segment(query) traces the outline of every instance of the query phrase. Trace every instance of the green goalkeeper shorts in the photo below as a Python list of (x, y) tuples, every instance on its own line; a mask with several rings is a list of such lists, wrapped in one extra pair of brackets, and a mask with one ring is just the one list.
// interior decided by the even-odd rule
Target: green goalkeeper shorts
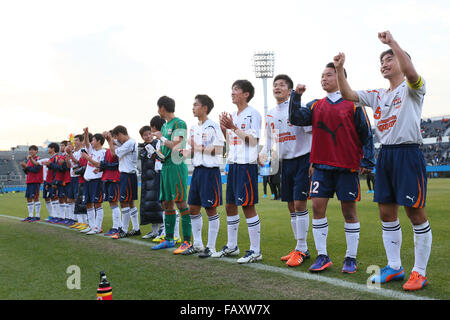
[(187, 197), (188, 168), (184, 162), (180, 164), (163, 164), (161, 171), (160, 190), (160, 201), (172, 201), (179, 202), (186, 201)]

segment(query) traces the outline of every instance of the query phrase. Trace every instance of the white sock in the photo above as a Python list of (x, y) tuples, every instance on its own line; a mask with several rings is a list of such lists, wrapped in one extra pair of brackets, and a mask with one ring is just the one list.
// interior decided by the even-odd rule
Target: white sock
[(162, 236), (164, 235), (165, 237), (165, 216), (164, 211), (162, 215), (163, 219), (162, 227), (163, 229), (161, 235)]
[(216, 215), (208, 217), (209, 224), (208, 229), (208, 242), (207, 246), (211, 251), (215, 252), (216, 248), (216, 241), (218, 234), (220, 226), (220, 219), (218, 214), (216, 214)]
[(34, 202), (35, 210), (35, 217), (41, 218), (40, 217), (41, 204), (39, 200), (38, 200)]
[(89, 220), (89, 217), (87, 213), (86, 214), (82, 214), (82, 220), (84, 224), (88, 224)]
[(59, 212), (60, 218), (65, 219), (65, 204), (63, 203), (59, 203)]
[(346, 257), (355, 258), (356, 259), (359, 242), (360, 227), (360, 223), (358, 222), (356, 223), (344, 223), (344, 227), (345, 231), (347, 246)]
[(227, 230), (228, 238), (227, 247), (231, 249), (236, 247), (237, 245), (238, 235), (239, 223), (240, 221), (239, 214), (237, 214), (233, 216), (227, 216)]
[(53, 213), (53, 209), (51, 201), (45, 201), (46, 208), (48, 212), (49, 216), (50, 217), (54, 217)]
[(426, 222), (420, 225), (413, 225), (414, 235), (415, 260), (414, 266), (412, 270), (417, 272), (425, 277), (426, 275), (426, 269), (428, 261), (430, 254), (432, 242), (432, 234), (430, 226), (428, 220)]
[(401, 266), (401, 261), (400, 252), (402, 241), (402, 233), (400, 224), (398, 219), (393, 222), (382, 222), (382, 227), (383, 231), (382, 236), (385, 249), (388, 261), (388, 265), (392, 268), (398, 270)]
[(301, 212), (296, 212), (296, 226), (297, 230), (296, 233), (297, 235), (296, 240), (297, 238), (297, 243), (296, 250), (300, 251), (304, 253), (308, 250), (307, 240), (307, 236), (309, 227), (309, 213), (307, 209)]
[(132, 224), (132, 226), (133, 230), (137, 231), (140, 230), (139, 222), (139, 218), (138, 211), (136, 207), (132, 207), (134, 208), (130, 208), (130, 216)]
[(94, 228), (95, 226), (96, 221), (95, 212), (95, 208), (93, 207), (88, 209), (87, 208), (88, 223), (90, 228)]
[(191, 225), (193, 240), (193, 245), (197, 247), (203, 247), (202, 236), (203, 219), (201, 213), (198, 213), (200, 214), (190, 216), (191, 220)]
[(174, 238), (180, 238), (180, 227), (179, 229), (180, 221), (180, 215), (177, 209), (176, 212), (176, 220), (174, 230)]
[(96, 227), (99, 231), (102, 230), (102, 225), (103, 221), (104, 213), (103, 207), (98, 207), (100, 208), (95, 209), (96, 216), (96, 220), (95, 225)]
[(33, 210), (34, 210), (33, 206), (33, 202), (27, 202), (28, 216), (29, 217), (33, 217)]
[(69, 215), (69, 219), (74, 220), (75, 220), (75, 212), (74, 214), (75, 208), (75, 203), (73, 202), (67, 204), (68, 206)]
[(130, 217), (130, 209), (129, 207), (125, 207), (123, 208), (122, 209), (122, 230), (125, 232), (127, 232), (129, 227)]
[(121, 227), (121, 213), (120, 209), (118, 205), (115, 205), (117, 206), (110, 208), (112, 209), (112, 213), (113, 227), (111, 228), (118, 229)]
[(290, 213), (291, 219), (291, 226), (294, 234), (294, 238), (297, 239), (298, 239), (297, 232), (297, 217), (296, 212), (292, 212)]
[(156, 223), (152, 223), (152, 231), (153, 233), (157, 233), (160, 227), (160, 224)]
[(53, 210), (54, 217), (59, 218), (60, 218), (60, 212), (59, 201), (53, 201), (51, 202), (52, 208), (52, 212)]
[(327, 217), (320, 219), (312, 219), (312, 221), (313, 235), (317, 252), (318, 255), (328, 255), (327, 252), (327, 242), (328, 228)]
[(255, 251), (253, 252), (257, 254), (260, 253), (260, 233), (261, 227), (259, 218), (258, 214), (254, 217), (246, 219), (250, 241), (250, 250)]

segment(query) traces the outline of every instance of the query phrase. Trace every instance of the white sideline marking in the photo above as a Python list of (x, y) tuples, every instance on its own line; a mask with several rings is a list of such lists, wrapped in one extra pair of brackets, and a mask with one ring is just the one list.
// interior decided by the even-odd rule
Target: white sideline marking
[[(308, 280), (323, 282), (334, 286), (351, 289), (357, 291), (368, 293), (394, 299), (405, 300), (434, 300), (436, 299), (424, 296), (418, 296), (411, 294), (388, 289), (373, 289), (369, 288), (365, 285), (334, 278), (332, 278), (321, 275), (298, 271), (257, 263), (252, 263), (248, 264), (243, 264), (242, 267), (252, 268), (258, 270), (272, 272), (282, 274), (293, 277)], [(149, 247), (153, 247), (156, 243), (124, 238), (126, 239), (117, 239), (121, 241), (141, 245)], [(229, 258), (211, 258), (211, 259), (224, 261), (230, 263), (236, 263), (237, 259)], [(48, 223), (43, 221), (38, 222), (50, 226), (66, 229), (70, 229), (66, 226)], [(22, 220), (22, 218), (0, 214), (1, 217), (18, 220)], [(102, 233), (94, 235), (105, 238)]]

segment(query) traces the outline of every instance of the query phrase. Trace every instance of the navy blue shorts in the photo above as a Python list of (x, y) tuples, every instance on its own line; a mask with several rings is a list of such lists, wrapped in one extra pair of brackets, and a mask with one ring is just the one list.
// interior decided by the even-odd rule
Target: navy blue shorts
[(40, 183), (29, 183), (26, 185), (26, 189), (25, 196), (27, 199), (33, 199), (37, 200), (39, 198), (40, 188)]
[(85, 181), (83, 191), (83, 204), (98, 203), (102, 203), (103, 201), (103, 181), (100, 180), (102, 179), (91, 179), (93, 180)]
[(255, 205), (258, 201), (258, 171), (257, 164), (230, 164), (227, 178), (226, 197), (226, 203), (233, 204), (240, 206), (244, 206)]
[(71, 182), (66, 185), (66, 192), (68, 199), (76, 199), (78, 195), (79, 181), (79, 177), (71, 177)]
[(310, 194), (310, 198), (333, 198), (335, 192), (339, 201), (360, 201), (361, 197), (359, 177), (358, 172), (354, 172), (337, 170), (326, 170), (315, 168), (311, 179)]
[(380, 203), (396, 203), (403, 206), (418, 208), (424, 208), (426, 200), (427, 188), (426, 164), (422, 152), (417, 144), (411, 145), (383, 145), (379, 153), (376, 165), (374, 193), (374, 201)]
[(120, 190), (119, 182), (117, 181), (105, 181), (104, 184), (104, 201), (112, 202), (116, 202), (119, 200)]
[(56, 185), (57, 193), (58, 198), (63, 198), (67, 196), (67, 188), (66, 184), (65, 184), (61, 181), (56, 181)]
[(222, 192), (221, 175), (219, 167), (211, 168), (200, 166), (194, 169), (192, 176), (189, 192), (188, 200), (188, 204), (191, 205), (201, 206), (205, 208), (216, 207), (222, 205)]
[(120, 180), (119, 184), (120, 188), (120, 194), (119, 201), (122, 202), (127, 202), (138, 199), (138, 188), (137, 177), (136, 173), (129, 173), (121, 172), (120, 175)]
[(46, 199), (53, 199), (56, 194), (56, 189), (52, 184), (48, 182), (44, 182), (43, 191), (43, 198)]
[(302, 201), (307, 200), (309, 195), (310, 180), (309, 177), (309, 168), (310, 164), (309, 159), (310, 153), (293, 159), (283, 159), (281, 166), (281, 199), (283, 202)]

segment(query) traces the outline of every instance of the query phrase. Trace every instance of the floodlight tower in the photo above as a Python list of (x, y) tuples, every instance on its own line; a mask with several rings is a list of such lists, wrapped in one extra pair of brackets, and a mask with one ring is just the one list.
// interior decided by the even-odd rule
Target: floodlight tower
[(274, 74), (274, 51), (263, 51), (254, 53), (253, 62), (256, 78), (263, 78), (264, 102), (264, 116), (266, 116), (268, 108), (267, 101), (267, 78), (273, 78)]

